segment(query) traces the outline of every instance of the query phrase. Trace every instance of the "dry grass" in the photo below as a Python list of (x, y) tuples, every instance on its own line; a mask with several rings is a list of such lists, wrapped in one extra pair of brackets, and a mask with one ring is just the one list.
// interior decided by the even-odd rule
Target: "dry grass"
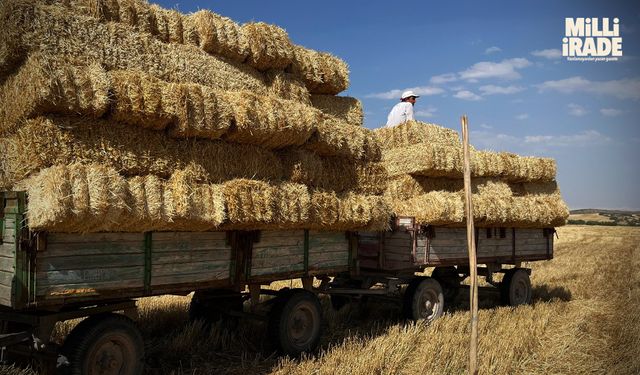
[(349, 85), (349, 72), (347, 64), (342, 60), (328, 53), (311, 50), (305, 48), (301, 46), (293, 45), (294, 58), (291, 67), (291, 72), (302, 78), (311, 94), (322, 94), (335, 95), (347, 89)]
[(261, 22), (253, 22), (242, 25), (242, 30), (249, 45), (250, 53), (247, 62), (250, 65), (261, 71), (272, 69), (282, 69), (288, 66), (292, 61), (294, 57), (293, 50), (293, 46), (285, 30), (277, 26), (268, 24)]
[(304, 104), (311, 105), (310, 95), (303, 81), (298, 77), (290, 73), (287, 73), (281, 70), (270, 70), (265, 73), (266, 75), (270, 93), (274, 94), (285, 99), (292, 100)]
[(590, 214), (571, 214), (569, 217), (570, 220), (582, 220), (586, 221), (605, 222), (613, 222), (612, 218), (598, 213), (594, 213)]
[[(480, 290), (480, 341), (479, 354), (480, 374), (597, 374), (630, 375), (640, 373), (640, 273), (636, 272), (640, 264), (640, 230), (636, 228), (585, 226), (560, 227), (554, 261), (528, 263), (532, 269), (533, 305), (513, 308), (499, 306), (497, 294)], [(330, 309), (328, 298), (321, 298), (325, 317), (324, 333), (320, 351), (300, 359), (278, 358), (270, 353), (263, 324), (243, 320), (236, 329), (214, 324), (209, 330), (198, 323), (187, 323), (188, 297), (168, 296), (146, 298), (139, 300), (140, 316), (138, 323), (145, 339), (147, 373), (178, 374), (367, 374), (465, 374), (468, 361), (468, 295), (463, 292), (442, 318), (430, 326), (406, 323), (399, 319), (397, 308), (387, 303), (369, 303), (363, 309), (354, 304), (336, 312)], [(60, 342), (77, 321), (57, 325), (54, 340)], [(272, 284), (272, 288), (300, 287), (300, 281), (283, 281)], [(3, 367), (3, 372), (11, 375), (28, 374), (25, 370)], [(604, 248), (608, 256), (601, 256)]]

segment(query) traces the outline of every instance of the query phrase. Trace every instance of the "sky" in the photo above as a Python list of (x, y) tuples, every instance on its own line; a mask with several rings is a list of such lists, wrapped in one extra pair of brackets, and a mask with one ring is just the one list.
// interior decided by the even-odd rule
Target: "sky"
[[(640, 48), (640, 3), (632, 1), (468, 1), (442, 2), (336, 1), (251, 0), (206, 2), (208, 1), (153, 1), (186, 13), (206, 8), (241, 23), (259, 21), (275, 24), (285, 29), (294, 43), (334, 54), (346, 61), (350, 68), (350, 88), (339, 95), (354, 96), (363, 102), (366, 127), (373, 129), (384, 125), (389, 109), (398, 102), (401, 90), (412, 89), (421, 95), (415, 106), (416, 118), (460, 131), (460, 115), (469, 116), (470, 141), (476, 148), (555, 158), (558, 165), (557, 180), (564, 198), (571, 209), (596, 208), (640, 210)], [(623, 56), (616, 61), (568, 61), (561, 53), (566, 17), (618, 18)]]

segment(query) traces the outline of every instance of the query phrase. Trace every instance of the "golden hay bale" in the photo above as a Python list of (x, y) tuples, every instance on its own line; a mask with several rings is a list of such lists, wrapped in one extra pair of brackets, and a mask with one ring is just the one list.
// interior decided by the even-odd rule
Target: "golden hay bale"
[(384, 150), (414, 145), (415, 144), (428, 142), (433, 143), (437, 142), (442, 144), (462, 147), (458, 133), (454, 130), (433, 124), (425, 123), (418, 121), (410, 121), (393, 127), (386, 127), (375, 129), (375, 134), (381, 146)]
[(305, 223), (308, 219), (309, 196), (306, 186), (298, 184), (288, 183), (273, 185), (260, 181), (242, 179), (238, 179), (223, 183), (223, 189), (227, 210), (228, 223), (223, 226), (224, 229), (256, 229), (277, 228), (282, 229), (299, 227), (300, 223)]
[(27, 191), (30, 200), (27, 215), (31, 229), (43, 229), (51, 231), (74, 232), (103, 231), (117, 230), (118, 224), (128, 212), (127, 200), (128, 192), (126, 181), (113, 170), (99, 165), (84, 166), (75, 164), (68, 166), (55, 166), (42, 171), (19, 184), (21, 188)]
[(226, 101), (222, 92), (204, 86), (191, 84), (182, 85), (176, 84), (164, 85), (163, 86), (163, 95), (166, 99), (166, 110), (177, 117), (177, 124), (171, 128), (171, 136), (183, 138), (193, 137), (215, 139), (221, 138), (230, 128), (232, 124), (232, 104)]
[(284, 169), (284, 179), (292, 182), (304, 184), (312, 188), (333, 191), (340, 193), (349, 191), (362, 194), (373, 195), (379, 195), (384, 192), (387, 179), (386, 171), (381, 163), (345, 159), (340, 157), (322, 157), (305, 149), (287, 149), (278, 153)]
[(382, 197), (378, 196), (369, 196), (350, 193), (342, 194), (336, 194), (335, 192), (315, 191), (311, 194), (309, 220), (308, 229), (337, 230), (355, 230), (359, 229), (374, 230), (386, 230), (391, 216), (391, 210)]
[(198, 35), (191, 39), (197, 39), (199, 47), (207, 52), (227, 57), (235, 61), (244, 62), (249, 54), (249, 44), (243, 32), (241, 27), (232, 20), (214, 13), (208, 10), (201, 10), (183, 17), (183, 23)]
[(309, 106), (292, 101), (283, 99), (268, 95), (261, 95), (247, 91), (240, 91), (236, 92), (227, 92), (222, 95), (233, 112), (233, 127), (223, 138), (233, 142), (254, 144), (273, 149), (302, 144), (310, 138), (316, 127), (321, 117), (321, 112)]
[(311, 102), (313, 106), (321, 110), (324, 114), (328, 115), (355, 126), (362, 126), (364, 117), (362, 104), (357, 98), (329, 95), (319, 95), (311, 95)]
[(159, 130), (165, 129), (171, 123), (175, 121), (175, 113), (167, 112), (167, 105), (163, 90), (166, 85), (161, 81), (150, 76), (129, 71), (115, 71), (109, 73), (112, 84), (111, 90), (113, 103), (110, 115), (113, 120), (119, 121)]
[(165, 9), (155, 4), (150, 6), (150, 11), (153, 13), (156, 20), (156, 28), (157, 32), (156, 36), (160, 41), (179, 44), (184, 43), (183, 33), (183, 16), (178, 11)]
[[(383, 150), (383, 162), (390, 176), (405, 174), (423, 175), (433, 177), (461, 177), (463, 167), (461, 146), (436, 143), (421, 143), (410, 146)], [(548, 158), (526, 157), (505, 153), (499, 153), (487, 151), (478, 151), (471, 149), (471, 170), (472, 176), (483, 177), (501, 177), (510, 181), (550, 181), (555, 179), (556, 172), (555, 161)], [(509, 161), (504, 162), (505, 158)]]
[(194, 46), (164, 43), (148, 33), (136, 32), (131, 28), (119, 23), (102, 23), (92, 18), (79, 16), (69, 12), (67, 8), (58, 6), (36, 5), (34, 9), (34, 18), (18, 39), (24, 51), (40, 51), (44, 54), (70, 58), (82, 63), (97, 61), (108, 70), (139, 70), (169, 82), (195, 83), (223, 90), (250, 90), (260, 94), (266, 92), (266, 85), (262, 74), (246, 65), (232, 62), (209, 54)]
[(334, 95), (347, 89), (349, 85), (349, 72), (347, 64), (340, 59), (328, 53), (320, 52), (304, 48), (295, 44), (293, 48), (294, 56), (291, 66), (291, 71), (303, 79), (310, 93), (315, 94), (325, 94)]
[(24, 59), (24, 52), (23, 47), (20, 41), (21, 34), (27, 29), (34, 18), (34, 1), (5, 0), (0, 3), (0, 35), (0, 82), (4, 81), (8, 74), (12, 72)]
[(310, 95), (303, 81), (298, 77), (292, 74), (279, 70), (270, 70), (265, 73), (270, 93), (274, 94), (282, 98), (299, 102), (304, 104), (311, 105)]
[(188, 169), (197, 176), (197, 181), (217, 183), (236, 178), (250, 178), (276, 182), (283, 180), (283, 168), (280, 160), (273, 152), (256, 146), (236, 144), (217, 141), (171, 139), (163, 133), (105, 120), (92, 120), (84, 118), (54, 117), (41, 117), (28, 121), (12, 136), (0, 140), (0, 175), (4, 175), (5, 185), (10, 185), (42, 169), (58, 164), (71, 164), (75, 162), (86, 164), (99, 163), (110, 166), (125, 176), (131, 176), (152, 174), (167, 179), (176, 171)]
[(153, 35), (160, 35), (159, 24), (162, 24), (162, 20), (158, 21), (157, 12), (154, 8), (159, 6), (150, 4), (146, 1), (142, 0), (63, 0), (62, 2), (65, 6), (69, 7), (71, 11), (103, 21), (107, 21), (120, 22), (134, 28), (138, 31), (142, 32), (146, 32)]
[(30, 200), (27, 216), (31, 228), (59, 232), (137, 231), (160, 230), (211, 230), (221, 224), (225, 217), (224, 204), (221, 185), (196, 185), (186, 172), (178, 173), (168, 181), (161, 180), (154, 176), (138, 177), (128, 180), (117, 174), (114, 169), (97, 164), (84, 165), (73, 164), (65, 166), (55, 166), (44, 170), (20, 183), (21, 187), (27, 191)]
[[(563, 225), (568, 215), (568, 210), (559, 193), (537, 194), (515, 196), (510, 186), (502, 181), (487, 180), (475, 186), (476, 191), (473, 195), (474, 221), (477, 225), (492, 226), (534, 227)], [(418, 223), (436, 225), (462, 225), (464, 218), (464, 195), (462, 190), (456, 192), (441, 190), (429, 192), (406, 199), (388, 198), (396, 215), (403, 216), (415, 216)]]
[[(463, 191), (464, 187), (463, 179), (459, 178), (432, 177), (413, 175), (402, 175), (391, 179), (388, 181), (385, 195), (393, 199), (397, 199), (406, 200), (416, 196), (425, 194), (432, 191), (459, 192)], [(473, 178), (471, 181), (472, 192), (477, 193), (479, 188), (489, 183), (501, 183), (509, 188), (510, 192), (513, 196), (540, 195), (546, 195), (559, 193), (558, 187), (555, 181), (513, 182), (506, 181), (498, 177), (491, 178)]]
[(330, 119), (326, 119), (318, 124), (317, 128), (312, 137), (304, 146), (306, 148), (324, 156), (339, 156), (354, 159), (377, 161), (381, 159), (381, 150), (377, 141), (372, 131), (366, 128), (352, 126), (341, 121)]
[(63, 60), (55, 61), (49, 61), (41, 56), (31, 56), (23, 66), (0, 87), (0, 134), (6, 134), (14, 130), (21, 120), (42, 113), (78, 114), (99, 117), (107, 110), (109, 103), (109, 91), (110, 83), (109, 78), (103, 69), (97, 64), (82, 67), (69, 65)]
[(246, 63), (261, 71), (265, 71), (271, 69), (283, 69), (291, 63), (294, 57), (293, 46), (285, 30), (277, 26), (268, 24), (261, 22), (253, 22), (242, 25), (241, 30), (249, 45), (250, 52)]

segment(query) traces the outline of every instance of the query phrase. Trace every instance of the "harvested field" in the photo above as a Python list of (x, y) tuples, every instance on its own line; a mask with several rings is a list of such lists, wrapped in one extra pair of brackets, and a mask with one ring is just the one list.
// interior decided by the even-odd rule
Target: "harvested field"
[[(498, 295), (481, 289), (479, 322), (480, 334), (479, 359), (480, 373), (503, 374), (599, 374), (630, 375), (640, 373), (640, 274), (634, 271), (640, 266), (640, 229), (625, 227), (571, 226), (559, 228), (554, 260), (527, 264), (532, 268), (533, 305), (514, 308), (500, 306)], [(404, 323), (399, 317), (398, 309), (390, 304), (371, 301), (361, 308), (354, 303), (335, 313), (331, 308), (328, 298), (321, 298), (326, 323), (320, 351), (302, 359), (279, 358), (272, 355), (263, 337), (264, 325), (244, 320), (234, 330), (219, 324), (207, 329), (200, 323), (189, 323), (187, 315), (189, 297), (167, 296), (144, 298), (139, 301), (140, 315), (138, 321), (145, 340), (147, 373), (178, 374), (309, 374), (351, 374), (392, 373), (465, 374), (468, 360), (469, 318), (468, 294), (463, 293), (446, 310), (446, 315), (430, 326)], [(56, 327), (54, 341), (60, 342), (78, 321), (69, 321)], [(11, 375), (35, 374), (28, 370), (3, 365), (2, 372)], [(300, 281), (283, 281), (272, 284), (271, 288), (300, 287)], [(604, 248), (609, 256), (601, 257)]]

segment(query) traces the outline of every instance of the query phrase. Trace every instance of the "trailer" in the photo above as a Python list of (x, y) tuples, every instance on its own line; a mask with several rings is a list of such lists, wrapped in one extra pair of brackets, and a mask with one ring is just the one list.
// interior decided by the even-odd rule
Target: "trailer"
[[(62, 367), (73, 373), (141, 373), (145, 346), (135, 323), (137, 298), (165, 294), (193, 295), (189, 312), (191, 318), (213, 320), (226, 316), (252, 318), (264, 321), (277, 347), (284, 353), (294, 355), (315, 349), (320, 338), (322, 313), (318, 294), (328, 294), (335, 309), (364, 296), (397, 300), (406, 318), (433, 320), (442, 314), (444, 306), (458, 291), (461, 283), (469, 274), (465, 229), (417, 225), (412, 217), (395, 218), (390, 230), (382, 232), (347, 232), (302, 230), (272, 230), (193, 232), (100, 233), (73, 234), (30, 231), (25, 213), (28, 207), (28, 196), (23, 192), (0, 192), (0, 320), (2, 324), (0, 342), (2, 361), (14, 355), (28, 355), (41, 364), (43, 373)], [(531, 299), (530, 270), (521, 266), (523, 262), (553, 259), (553, 228), (477, 228), (476, 234), (479, 274), (500, 289), (504, 302), (513, 305), (528, 303)], [(60, 347), (50, 341), (55, 323), (76, 318), (86, 318), (74, 328)], [(273, 290), (261, 287), (275, 281), (300, 278), (304, 288)], [(435, 266), (431, 276), (415, 275)], [(500, 284), (494, 280), (495, 273), (505, 273)]]

